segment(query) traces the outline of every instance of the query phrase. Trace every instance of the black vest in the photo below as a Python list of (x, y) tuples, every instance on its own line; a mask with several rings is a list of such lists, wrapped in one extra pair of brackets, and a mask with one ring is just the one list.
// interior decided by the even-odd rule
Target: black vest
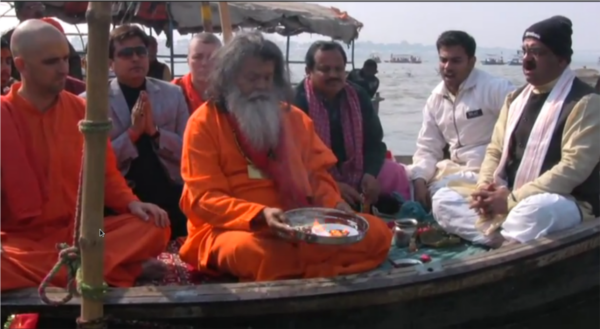
[[(510, 140), (508, 161), (506, 167), (506, 173), (509, 187), (512, 188), (516, 174), (522, 159), (531, 131), (545, 101), (549, 94), (544, 94), (536, 95), (532, 93), (514, 130)], [(566, 122), (574, 107), (583, 97), (596, 92), (593, 88), (581, 80), (577, 78), (573, 81), (572, 87), (564, 102), (561, 112), (550, 142), (547, 153), (541, 168), (540, 175), (549, 170), (561, 161), (562, 151), (562, 137)], [(591, 205), (595, 216), (600, 216), (600, 160), (590, 175), (585, 181), (574, 189), (571, 194), (576, 200), (587, 202)], [(524, 90), (525, 86), (518, 89), (512, 97), (516, 97)]]

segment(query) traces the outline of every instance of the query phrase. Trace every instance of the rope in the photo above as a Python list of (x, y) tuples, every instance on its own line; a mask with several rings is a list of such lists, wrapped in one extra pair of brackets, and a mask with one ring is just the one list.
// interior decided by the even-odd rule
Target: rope
[[(82, 154), (81, 167), (79, 178), (76, 204), (75, 215), (75, 222), (73, 236), (73, 241), (71, 247), (66, 243), (59, 243), (56, 247), (58, 251), (58, 261), (42, 281), (38, 289), (39, 296), (43, 303), (55, 306), (65, 304), (71, 300), (74, 296), (80, 295), (88, 299), (101, 300), (108, 287), (105, 283), (100, 287), (93, 287), (81, 281), (80, 229), (81, 225), (81, 212), (83, 177), (83, 168), (85, 156)], [(46, 290), (50, 283), (56, 275), (64, 266), (67, 271), (67, 294), (64, 298), (56, 300), (52, 300), (48, 298)], [(83, 133), (90, 133), (107, 132), (111, 130), (113, 124), (110, 120), (103, 122), (95, 122), (87, 120), (81, 120), (79, 123), (79, 130)]]

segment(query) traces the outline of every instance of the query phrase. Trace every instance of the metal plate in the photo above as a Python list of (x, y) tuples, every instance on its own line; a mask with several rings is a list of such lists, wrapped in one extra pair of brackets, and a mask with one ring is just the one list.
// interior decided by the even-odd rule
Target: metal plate
[[(361, 241), (364, 237), (369, 228), (368, 222), (362, 217), (356, 214), (351, 214), (338, 210), (326, 208), (301, 208), (285, 212), (290, 230), (278, 230), (277, 234), (282, 237), (290, 240), (303, 241), (309, 243), (329, 245), (343, 245), (352, 244)], [(313, 228), (315, 222), (327, 229), (346, 229), (351, 233), (346, 236), (334, 237), (321, 234)]]

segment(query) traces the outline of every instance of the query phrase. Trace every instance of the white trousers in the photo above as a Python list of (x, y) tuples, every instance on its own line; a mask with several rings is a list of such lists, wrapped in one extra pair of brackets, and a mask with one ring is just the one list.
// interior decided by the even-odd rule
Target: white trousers
[(428, 188), (431, 196), (435, 195), (440, 189), (447, 187), (448, 183), (452, 181), (464, 181), (465, 183), (469, 183), (476, 184), (478, 179), (478, 175), (471, 171), (462, 171), (447, 175), (437, 180), (435, 180), (429, 184)]
[(469, 203), (465, 198), (451, 188), (442, 187), (432, 196), (432, 211), (435, 219), (446, 232), (457, 235), (464, 239), (477, 244), (496, 246), (505, 239), (512, 240), (523, 243), (537, 239), (551, 233), (571, 228), (581, 223), (582, 217), (579, 209), (576, 203), (562, 196), (556, 194), (544, 193), (531, 196), (521, 201), (511, 210), (502, 226), (500, 232), (486, 236), (474, 225), (479, 220), (479, 216), (474, 210), (469, 208)]

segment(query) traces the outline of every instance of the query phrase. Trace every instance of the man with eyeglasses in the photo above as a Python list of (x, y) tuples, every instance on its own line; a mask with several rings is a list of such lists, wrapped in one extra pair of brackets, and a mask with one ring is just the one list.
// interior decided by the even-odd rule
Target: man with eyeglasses
[[(29, 19), (41, 19), (44, 17), (45, 7), (42, 2), (22, 2), (13, 2), (16, 16), (21, 23)], [(70, 42), (68, 42), (69, 50), (69, 75), (77, 79), (83, 80), (83, 76), (81, 68), (81, 61), (79, 56)], [(10, 44), (14, 28), (5, 33), (2, 37), (6, 42)], [(15, 68), (13, 63), (12, 70), (12, 77), (17, 80), (20, 80), (20, 76), (19, 71)]]
[(110, 135), (120, 169), (135, 193), (142, 201), (155, 204), (167, 211), (170, 218), (173, 238), (186, 235), (186, 219), (179, 209), (179, 201), (182, 192), (183, 184), (180, 172), (183, 133), (189, 117), (187, 105), (180, 88), (170, 83), (146, 76), (149, 65), (148, 49), (149, 37), (138, 25), (122, 25), (111, 31), (109, 38), (109, 52), (110, 64), (116, 78), (109, 80), (109, 102), (113, 128)]
[(552, 233), (574, 227), (582, 221), (600, 216), (600, 149), (597, 144), (600, 133), (600, 97), (591, 86), (580, 80), (569, 67), (572, 55), (572, 23), (567, 17), (555, 16), (532, 25), (523, 34), (523, 71), (527, 84), (508, 95), (495, 126), (491, 142), (487, 149), (475, 190), (470, 196), (470, 203), (459, 194), (459, 190), (465, 193), (465, 189), (457, 189), (454, 195), (447, 193), (445, 198), (433, 198), (433, 209), (438, 212), (436, 219), (443, 224), (447, 231), (465, 238), (479, 235), (478, 241), (494, 246), (504, 243), (525, 243)]

